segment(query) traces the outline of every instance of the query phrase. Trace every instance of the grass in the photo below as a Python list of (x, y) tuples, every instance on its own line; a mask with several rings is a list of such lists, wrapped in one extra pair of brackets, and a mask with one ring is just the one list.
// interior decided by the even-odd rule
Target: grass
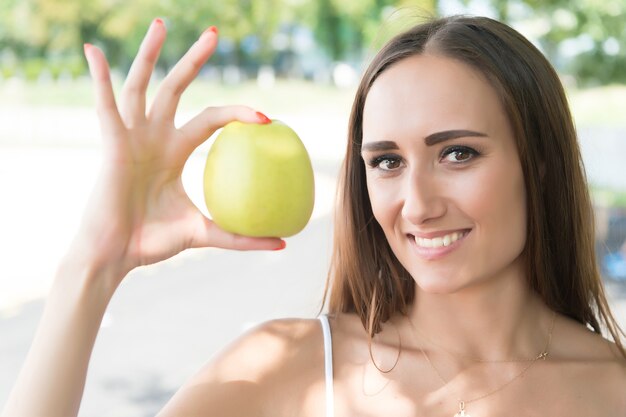
[[(183, 96), (181, 102), (181, 109), (203, 108), (208, 105), (229, 104), (246, 104), (270, 113), (299, 112), (340, 112), (348, 115), (355, 89), (339, 89), (328, 85), (296, 80), (280, 80), (270, 89), (262, 89), (252, 81), (233, 86), (205, 80), (196, 80)], [(12, 80), (0, 82), (0, 106), (52, 106), (85, 107), (92, 106), (94, 101), (91, 81), (86, 77), (74, 81), (33, 83)], [(604, 126), (626, 127), (626, 119), (623, 115), (623, 106), (626, 101), (626, 85), (613, 85), (580, 90), (571, 89), (567, 92), (571, 108), (578, 127)], [(116, 77), (115, 87), (118, 92), (122, 84), (121, 77)], [(152, 83), (149, 92), (149, 96), (154, 94), (156, 83)]]
[[(340, 89), (327, 85), (320, 85), (298, 80), (281, 80), (269, 89), (260, 88), (253, 80), (234, 86), (224, 85), (220, 83), (203, 80), (195, 80), (182, 97), (180, 106), (181, 110), (200, 109), (210, 105), (245, 104), (271, 114), (282, 113), (314, 112), (323, 114), (340, 112), (348, 115), (355, 89)], [(30, 83), (16, 80), (0, 82), (0, 106), (57, 107), (91, 107), (95, 101), (90, 80), (86, 77), (75, 81), (60, 82)], [(154, 96), (157, 83), (151, 83), (148, 93), (148, 101)], [(114, 87), (117, 92), (121, 89), (122, 81), (114, 80)]]
[(626, 102), (626, 85), (612, 85), (580, 90), (568, 90), (568, 96), (571, 108), (578, 127), (599, 126), (626, 127), (626, 119), (624, 116), (624, 105)]
[(590, 190), (592, 198), (595, 204), (604, 207), (613, 207), (626, 208), (626, 190), (617, 190), (608, 188), (600, 187), (596, 187), (592, 186)]
[[(341, 112), (348, 115), (355, 89), (340, 89), (327, 85), (295, 80), (280, 80), (270, 89), (262, 89), (252, 81), (233, 86), (205, 80), (196, 80), (183, 96), (181, 102), (181, 109), (203, 108), (208, 105), (231, 104), (246, 104), (270, 113), (299, 112)], [(86, 107), (92, 106), (94, 101), (91, 82), (86, 76), (75, 81), (32, 83), (12, 80), (0, 82), (0, 106), (53, 106)], [(623, 107), (626, 102), (626, 85), (612, 85), (580, 90), (571, 89), (567, 92), (571, 108), (578, 127), (604, 126), (626, 127), (626, 119), (623, 115)], [(115, 77), (115, 87), (118, 92), (122, 83), (120, 77)], [(149, 92), (149, 96), (153, 95), (157, 83), (152, 83)]]

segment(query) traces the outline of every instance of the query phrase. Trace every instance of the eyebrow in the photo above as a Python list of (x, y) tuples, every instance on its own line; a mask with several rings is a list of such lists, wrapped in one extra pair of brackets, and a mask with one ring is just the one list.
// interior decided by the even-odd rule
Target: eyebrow
[[(424, 141), (427, 146), (432, 146), (445, 141), (463, 137), (487, 137), (485, 133), (468, 130), (450, 130), (433, 133), (427, 136)], [(393, 141), (378, 141), (376, 142), (370, 142), (362, 145), (362, 151), (369, 152), (393, 150), (399, 149), (398, 145)]]
[(484, 133), (468, 130), (451, 130), (447, 131), (437, 132), (428, 136), (424, 139), (426, 146), (432, 146), (441, 142), (457, 138), (464, 137), (484, 137), (488, 135)]
[(381, 151), (394, 150), (398, 150), (399, 148), (396, 142), (390, 141), (378, 141), (376, 142), (370, 142), (362, 145), (362, 151), (371, 152)]

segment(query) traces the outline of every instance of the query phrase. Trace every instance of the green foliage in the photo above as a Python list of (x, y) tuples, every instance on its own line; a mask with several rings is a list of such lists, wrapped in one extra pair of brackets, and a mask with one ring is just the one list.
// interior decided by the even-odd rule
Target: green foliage
[(530, 19), (546, 27), (540, 42), (551, 61), (556, 63), (561, 72), (573, 75), (581, 86), (615, 83), (615, 82), (626, 83), (626, 8), (626, 0), (491, 0), (500, 20), (515, 21), (517, 17), (512, 13), (513, 5), (522, 5), (526, 7), (528, 15), (521, 18)]
[[(82, 43), (93, 43), (103, 48), (112, 65), (124, 71), (129, 68), (149, 24), (156, 17), (164, 18), (168, 28), (168, 38), (158, 65), (163, 69), (169, 69), (207, 26), (214, 25), (219, 28), (222, 41), (212, 63), (219, 65), (232, 64), (252, 68), (275, 63), (281, 54), (292, 53), (292, 35), (297, 28), (308, 27), (315, 35), (317, 51), (324, 51), (330, 60), (344, 60), (360, 62), (370, 47), (377, 47), (400, 30), (426, 16), (437, 15), (439, 0), (225, 0), (213, 1), (179, 0), (1, 0), (0, 5), (0, 73), (5, 77), (20, 73), (29, 78), (37, 78), (44, 69), (36, 58), (46, 59), (45, 68), (54, 78), (68, 72), (75, 76), (86, 67), (75, 60), (82, 58)], [(626, 10), (625, 0), (489, 0), (500, 20), (512, 23), (521, 20), (529, 20), (542, 27), (540, 42), (544, 50), (561, 71), (572, 74), (581, 85), (605, 84), (612, 82), (626, 82)], [(275, 47), (277, 32), (288, 37), (287, 51)], [(19, 66), (9, 58), (13, 55), (19, 62)], [(460, 0), (467, 5), (476, 0)]]
[(399, 16), (411, 15), (413, 23), (423, 16), (435, 16), (437, 9), (437, 0), (320, 0), (309, 3), (310, 14), (316, 16), (317, 22), (315, 29), (316, 36), (321, 45), (326, 48), (333, 60), (339, 60), (348, 58), (361, 59), (364, 51), (372, 44), (379, 44), (388, 39), (397, 31), (391, 29), (395, 24)]

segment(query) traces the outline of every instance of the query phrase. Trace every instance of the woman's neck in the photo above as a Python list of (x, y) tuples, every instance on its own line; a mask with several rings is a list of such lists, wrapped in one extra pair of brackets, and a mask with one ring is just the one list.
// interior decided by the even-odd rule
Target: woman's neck
[(412, 339), (421, 346), (429, 345), (435, 350), (438, 346), (462, 356), (487, 360), (506, 360), (535, 357), (544, 347), (551, 323), (551, 315), (548, 309), (534, 292), (529, 289), (522, 274), (512, 272), (496, 279), (471, 286), (450, 294), (428, 294), (416, 288), (416, 298), (409, 313), (410, 329), (413, 333)]

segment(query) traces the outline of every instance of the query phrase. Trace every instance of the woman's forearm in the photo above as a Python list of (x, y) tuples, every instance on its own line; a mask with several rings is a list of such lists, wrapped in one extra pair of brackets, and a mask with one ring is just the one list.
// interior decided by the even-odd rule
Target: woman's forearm
[(107, 283), (120, 281), (114, 277), (105, 275), (115, 275), (116, 271), (91, 268), (85, 264), (64, 262), (59, 268), (34, 339), (19, 376), (2, 413), (2, 417), (68, 417), (77, 415), (84, 387), (89, 361), (102, 318), (114, 291)]
[(134, 268), (168, 259), (188, 248), (213, 247), (242, 250), (272, 250), (284, 247), (284, 242), (277, 238), (260, 238), (241, 236), (225, 231), (203, 215), (187, 196), (181, 180), (183, 168), (191, 153), (217, 130), (232, 121), (251, 123), (267, 123), (270, 119), (246, 106), (209, 107), (181, 127), (175, 125), (175, 114), (180, 95), (191, 83), (217, 46), (217, 30), (213, 27), (206, 29), (164, 80), (150, 108), (150, 118), (146, 113), (145, 93), (166, 35), (166, 28), (162, 19), (155, 19), (151, 25), (130, 71), (117, 106), (108, 63), (102, 51), (94, 45), (85, 44), (85, 53), (96, 91), (96, 102), (103, 140), (103, 165), (76, 237), (58, 272), (31, 349), (1, 417), (69, 417), (77, 414), (83, 391), (89, 360), (103, 315), (116, 288), (128, 272)]

